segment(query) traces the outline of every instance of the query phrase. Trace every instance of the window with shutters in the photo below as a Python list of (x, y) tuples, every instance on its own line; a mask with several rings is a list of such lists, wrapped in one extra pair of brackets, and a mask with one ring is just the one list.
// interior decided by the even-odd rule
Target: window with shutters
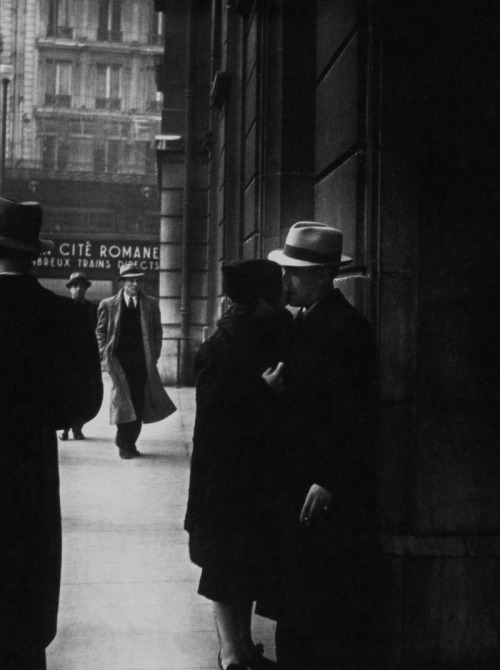
[(164, 41), (164, 22), (165, 18), (163, 13), (161, 12), (152, 11), (151, 15), (151, 19), (149, 35), (149, 43), (152, 44), (162, 45)]
[(57, 107), (63, 107), (67, 108), (71, 107), (72, 93), (72, 71), (73, 63), (70, 61), (47, 61), (47, 73), (45, 95), (45, 105)]
[(97, 64), (96, 70), (97, 74), (96, 109), (121, 110), (121, 87), (122, 69), (120, 65)]
[(100, 41), (109, 41), (122, 42), (121, 19), (121, 0), (99, 0), (98, 32), (96, 37)]
[(71, 39), (73, 38), (73, 29), (71, 26), (69, 9), (70, 0), (49, 0), (49, 13), (47, 31), (47, 37), (57, 37)]

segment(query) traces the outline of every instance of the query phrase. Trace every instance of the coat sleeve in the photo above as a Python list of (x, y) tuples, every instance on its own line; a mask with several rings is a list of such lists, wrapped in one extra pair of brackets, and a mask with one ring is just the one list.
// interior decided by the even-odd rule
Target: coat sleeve
[(328, 383), (325, 387), (326, 412), (329, 420), (322, 422), (318, 422), (315, 435), (316, 443), (316, 452), (319, 456), (317, 463), (315, 482), (333, 492), (335, 497), (345, 500), (361, 495), (361, 491), (364, 487), (366, 494), (371, 480), (370, 473), (374, 438), (376, 406), (375, 381), (375, 344), (371, 330), (367, 324), (356, 322), (353, 326), (335, 334), (330, 343), (330, 356), (325, 368)]
[(108, 331), (109, 309), (108, 305), (104, 300), (99, 304), (98, 310), (96, 332), (99, 354), (102, 362), (104, 359), (105, 352), (107, 341)]
[(231, 417), (239, 417), (234, 424), (237, 431), (245, 433), (246, 438), (258, 439), (264, 435), (275, 411), (278, 397), (263, 379), (255, 361), (234, 343), (228, 344), (223, 335), (217, 333), (202, 344), (195, 361), (195, 371), (197, 375), (197, 414), (210, 422), (217, 421), (216, 417), (224, 416), (221, 427), (224, 431), (230, 431)]
[(152, 312), (152, 353), (155, 361), (159, 361), (158, 360), (160, 356), (162, 347), (163, 331), (161, 321), (161, 315), (158, 302), (155, 299), (151, 306)]

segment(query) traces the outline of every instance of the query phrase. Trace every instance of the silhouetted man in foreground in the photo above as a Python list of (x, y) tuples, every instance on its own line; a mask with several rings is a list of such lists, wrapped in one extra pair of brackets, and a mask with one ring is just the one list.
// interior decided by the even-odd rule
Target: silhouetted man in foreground
[(61, 563), (61, 531), (57, 439), (56, 430), (79, 421), (88, 421), (96, 415), (102, 402), (102, 384), (99, 358), (94, 334), (71, 299), (57, 296), (42, 287), (31, 274), (32, 261), (53, 244), (39, 238), (43, 211), (38, 203), (22, 203), (0, 198), (0, 554), (0, 669), (5, 670), (42, 670), (46, 669), (45, 650), (56, 635)]

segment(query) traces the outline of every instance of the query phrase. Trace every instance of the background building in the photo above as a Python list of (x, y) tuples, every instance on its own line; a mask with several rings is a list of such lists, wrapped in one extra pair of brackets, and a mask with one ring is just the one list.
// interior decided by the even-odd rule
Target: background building
[(380, 506), (385, 528), (382, 544), (393, 569), (393, 590), (386, 598), (392, 615), (387, 667), (405, 670), (492, 670), (500, 666), (500, 499), (500, 462), (498, 458), (498, 315), (493, 309), (498, 293), (498, 164), (494, 142), (498, 104), (496, 61), (499, 21), (497, 2), (459, 3), (446, 0), (421, 0), (411, 3), (394, 0), (211, 0), (155, 0), (155, 8), (166, 16), (162, 139), (157, 143), (162, 213), (160, 291), (167, 332), (191, 338), (184, 350), (183, 372), (188, 379), (191, 355), (220, 312), (220, 264), (238, 259), (260, 257), (281, 244), (291, 223), (303, 219), (319, 220), (343, 229), (346, 253), (356, 259), (337, 281), (350, 300), (368, 316), (377, 332), (382, 402), (382, 460), (380, 466)]
[(120, 261), (134, 259), (147, 271), (146, 291), (157, 294), (159, 251), (159, 206), (154, 147), (154, 137), (160, 130), (161, 94), (157, 89), (155, 64), (163, 50), (163, 16), (155, 12), (149, 0), (2, 0), (0, 22), (3, 45), (2, 62), (14, 65), (14, 77), (8, 88), (8, 112), (4, 195), (21, 200), (38, 200), (44, 207), (44, 233), (56, 241), (55, 250), (39, 260), (37, 272), (43, 283), (57, 292), (66, 293), (65, 280), (73, 270), (85, 270), (93, 283), (88, 295), (94, 301), (111, 294)]

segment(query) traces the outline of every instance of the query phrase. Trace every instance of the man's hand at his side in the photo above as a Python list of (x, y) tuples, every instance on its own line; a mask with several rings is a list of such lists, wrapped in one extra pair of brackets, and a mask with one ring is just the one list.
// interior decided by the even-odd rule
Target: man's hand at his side
[(300, 515), (300, 522), (308, 526), (316, 519), (326, 512), (331, 501), (332, 495), (328, 490), (321, 486), (313, 483), (308, 493)]
[(271, 368), (266, 369), (261, 376), (274, 392), (278, 394), (282, 391), (284, 386), (283, 376), (284, 362), (279, 362), (274, 370)]

